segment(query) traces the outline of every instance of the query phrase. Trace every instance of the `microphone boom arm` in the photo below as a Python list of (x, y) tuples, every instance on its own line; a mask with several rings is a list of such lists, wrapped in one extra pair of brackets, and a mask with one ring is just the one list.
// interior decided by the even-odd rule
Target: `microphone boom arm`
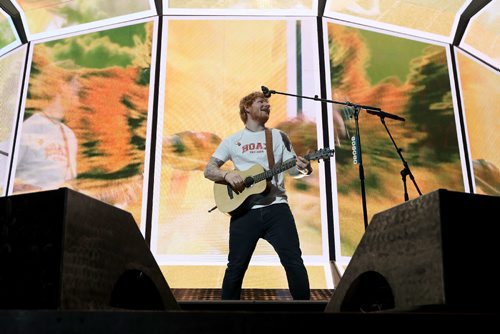
[(318, 95), (311, 97), (298, 95), (271, 90), (265, 86), (261, 86), (262, 91), (265, 97), (269, 97), (273, 94), (277, 94), (301, 98), (308, 99), (316, 101), (323, 102), (338, 104), (356, 108), (359, 110), (365, 110), (367, 113), (378, 116), (382, 118), (388, 118), (400, 121), (405, 121), (405, 119), (399, 116), (382, 111), (380, 108), (366, 105), (355, 104), (350, 102), (342, 102), (338, 101), (319, 98)]

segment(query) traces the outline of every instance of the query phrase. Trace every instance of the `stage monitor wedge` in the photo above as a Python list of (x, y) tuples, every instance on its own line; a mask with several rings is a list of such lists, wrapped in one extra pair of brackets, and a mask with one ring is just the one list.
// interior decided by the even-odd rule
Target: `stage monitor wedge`
[(490, 312), (498, 309), (498, 302), (496, 298), (499, 294), (496, 271), (499, 236), (496, 232), (498, 228), (498, 208), (500, 208), (500, 197), (457, 192), (439, 189), (374, 215), (324, 312), (355, 312), (441, 310)]
[(78, 309), (82, 310), (111, 309), (167, 310), (178, 310), (179, 306), (146, 243), (132, 215), (128, 212), (67, 188), (17, 195), (0, 198), (0, 309)]

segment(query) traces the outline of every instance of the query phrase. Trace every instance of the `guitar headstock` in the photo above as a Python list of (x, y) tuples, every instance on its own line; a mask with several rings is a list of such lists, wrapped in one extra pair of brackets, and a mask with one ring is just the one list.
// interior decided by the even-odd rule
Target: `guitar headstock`
[(311, 153), (308, 154), (304, 157), (308, 160), (314, 160), (327, 159), (333, 156), (335, 151), (334, 149), (327, 148), (323, 148)]

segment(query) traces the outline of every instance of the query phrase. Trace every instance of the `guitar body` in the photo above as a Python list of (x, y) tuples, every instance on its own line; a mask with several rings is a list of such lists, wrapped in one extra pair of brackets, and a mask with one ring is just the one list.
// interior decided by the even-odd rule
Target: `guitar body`
[[(240, 175), (245, 182), (246, 187), (241, 193), (236, 193), (229, 185), (222, 182), (218, 182), (214, 183), (214, 195), (216, 206), (221, 212), (231, 215), (234, 215), (248, 209), (248, 199), (264, 193), (268, 188), (268, 181), (274, 176), (291, 168), (296, 165), (296, 159), (290, 159), (268, 170), (266, 170), (257, 163), (250, 168), (243, 171), (231, 171)], [(310, 161), (313, 160), (326, 159), (334, 155), (334, 149), (324, 148), (304, 156), (304, 158)]]
[[(231, 189), (230, 185), (223, 183), (214, 183), (214, 196), (217, 207), (221, 212), (232, 215), (239, 211), (238, 208), (243, 209), (244, 207), (244, 202), (252, 196), (265, 192), (267, 188), (267, 183), (265, 179), (263, 181), (255, 183), (249, 187), (245, 188), (242, 192), (238, 194)], [(242, 171), (231, 171), (240, 175), (243, 179), (257, 175), (266, 171), (263, 167), (257, 164), (246, 170)]]

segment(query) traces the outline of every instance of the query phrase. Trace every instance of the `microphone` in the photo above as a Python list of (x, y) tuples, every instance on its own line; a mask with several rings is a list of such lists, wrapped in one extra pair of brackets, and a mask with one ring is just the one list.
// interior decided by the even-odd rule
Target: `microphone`
[(266, 98), (269, 98), (274, 91), (270, 91), (267, 87), (263, 86), (261, 86), (261, 89), (263, 93)]
[(382, 118), (387, 118), (396, 120), (405, 122), (405, 119), (399, 116), (388, 113), (381, 110), (375, 110), (365, 109), (367, 113), (378, 116)]

